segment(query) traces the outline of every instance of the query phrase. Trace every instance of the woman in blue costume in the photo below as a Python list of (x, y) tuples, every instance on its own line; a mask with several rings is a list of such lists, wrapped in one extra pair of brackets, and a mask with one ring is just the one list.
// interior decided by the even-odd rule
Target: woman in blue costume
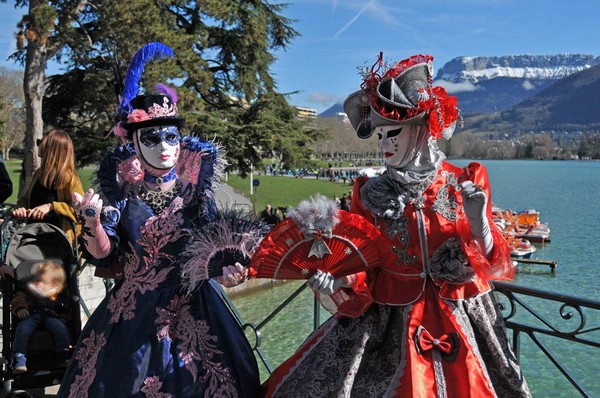
[[(83, 197), (74, 194), (74, 203), (84, 220), (83, 242), (87, 253), (96, 259), (98, 268), (115, 270), (117, 264), (123, 264), (117, 283), (94, 312), (82, 332), (57, 397), (255, 397), (259, 388), (259, 374), (253, 352), (242, 331), (222, 301), (210, 277), (215, 275), (208, 260), (218, 249), (234, 249), (235, 240), (226, 233), (210, 235), (210, 242), (197, 242), (200, 236), (208, 237), (193, 230), (207, 228), (219, 218), (213, 195), (224, 164), (218, 145), (192, 137), (180, 137), (179, 128), (184, 124), (177, 111), (177, 96), (173, 89), (162, 85), (157, 86), (159, 92), (137, 96), (137, 83), (129, 96), (133, 66), (137, 68), (138, 77), (146, 60), (172, 55), (168, 47), (154, 43), (143, 48), (132, 60), (121, 105), (124, 120), (118, 124), (115, 133), (131, 140), (106, 155), (97, 172), (98, 195), (90, 189)], [(220, 255), (220, 262), (226, 265), (215, 279), (226, 286), (233, 286), (244, 281), (247, 273), (234, 256)], [(211, 253), (192, 251), (210, 248)]]

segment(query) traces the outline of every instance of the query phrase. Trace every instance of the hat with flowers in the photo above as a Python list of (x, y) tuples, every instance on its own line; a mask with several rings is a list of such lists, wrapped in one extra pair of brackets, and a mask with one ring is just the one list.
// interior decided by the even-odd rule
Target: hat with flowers
[(381, 126), (399, 126), (413, 124), (428, 125), (431, 137), (435, 139), (443, 137), (447, 139), (451, 137), (457, 122), (461, 120), (457, 98), (453, 96), (449, 96), (444, 88), (440, 86), (432, 86), (433, 64), (433, 57), (429, 55), (415, 55), (401, 61), (390, 67), (384, 65), (382, 52), (372, 67), (362, 69), (363, 79), (361, 89), (351, 94), (344, 102), (344, 109), (353, 127), (360, 138), (367, 138), (371, 136), (374, 128)]

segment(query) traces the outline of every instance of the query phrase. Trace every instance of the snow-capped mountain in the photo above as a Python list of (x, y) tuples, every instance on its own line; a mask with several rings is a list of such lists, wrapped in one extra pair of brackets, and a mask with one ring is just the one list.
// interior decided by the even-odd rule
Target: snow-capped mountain
[(562, 54), (558, 55), (512, 55), (496, 57), (459, 57), (452, 60), (439, 69), (433, 84), (444, 86), (449, 93), (458, 97), (459, 101), (459, 106), (464, 114), (475, 113), (493, 113), (503, 111), (536, 94), (556, 81), (589, 68), (600, 63), (600, 57), (583, 54)]
[[(558, 55), (512, 55), (493, 57), (457, 57), (446, 63), (437, 73), (433, 83), (445, 87), (450, 94), (458, 97), (459, 107), (464, 115), (480, 113), (491, 114), (504, 111), (535, 95), (555, 82), (588, 69), (596, 65), (600, 65), (600, 57), (584, 54), (562, 54)], [(330, 108), (319, 114), (319, 117), (331, 117), (343, 112), (342, 103), (336, 103)]]
[(459, 57), (452, 60), (439, 69), (435, 79), (448, 81), (457, 83), (466, 81), (474, 83), (501, 77), (525, 79), (547, 79), (556, 80), (586, 69), (600, 63), (600, 57), (582, 54), (563, 54), (546, 56), (538, 55), (512, 55), (497, 57)]

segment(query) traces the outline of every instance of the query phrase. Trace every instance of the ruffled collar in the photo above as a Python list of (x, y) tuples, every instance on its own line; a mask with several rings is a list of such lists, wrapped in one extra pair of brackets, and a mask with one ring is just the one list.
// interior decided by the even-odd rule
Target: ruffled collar
[(393, 219), (399, 219), (402, 215), (406, 205), (417, 200), (434, 180), (445, 156), (439, 149), (436, 142), (431, 139), (423, 141), (419, 149), (412, 160), (406, 165), (399, 169), (388, 166), (386, 173), (378, 177), (369, 179), (360, 190), (362, 204), (377, 217)]

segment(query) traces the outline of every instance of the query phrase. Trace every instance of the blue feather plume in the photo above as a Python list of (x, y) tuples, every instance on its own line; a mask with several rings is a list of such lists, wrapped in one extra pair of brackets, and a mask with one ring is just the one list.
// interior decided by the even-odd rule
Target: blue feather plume
[(169, 57), (173, 58), (174, 56), (173, 50), (169, 47), (159, 42), (151, 42), (142, 47), (135, 55), (132, 59), (125, 79), (121, 102), (121, 110), (128, 111), (130, 102), (137, 94), (139, 89), (139, 85), (146, 63), (150, 61)]

